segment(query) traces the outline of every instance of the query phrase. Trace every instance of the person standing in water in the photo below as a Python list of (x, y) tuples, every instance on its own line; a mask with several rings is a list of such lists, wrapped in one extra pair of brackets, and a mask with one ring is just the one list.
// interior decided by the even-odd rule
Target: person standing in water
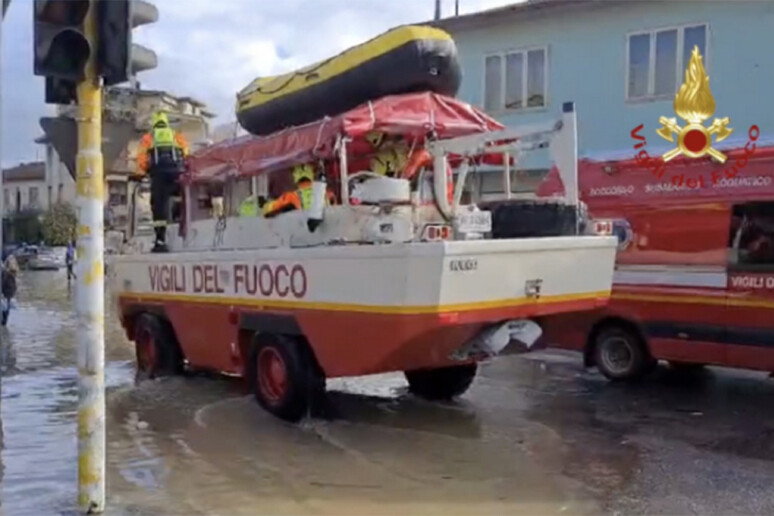
[(17, 277), (19, 270), (18, 264), (14, 256), (10, 255), (6, 260), (2, 268), (2, 279), (1, 283), (2, 297), (2, 314), (1, 323), (4, 328), (7, 324), (11, 307), (11, 303), (17, 292)]
[(71, 241), (68, 245), (66, 255), (67, 279), (69, 284), (71, 280), (76, 277), (73, 271), (75, 256), (75, 244)]

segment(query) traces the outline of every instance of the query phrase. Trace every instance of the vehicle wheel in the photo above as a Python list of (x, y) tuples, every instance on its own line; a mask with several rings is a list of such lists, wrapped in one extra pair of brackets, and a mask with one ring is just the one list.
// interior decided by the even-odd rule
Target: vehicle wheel
[(477, 363), (433, 369), (406, 371), (404, 374), (409, 384), (409, 391), (418, 396), (430, 400), (449, 400), (462, 394), (469, 388), (473, 381), (477, 372)]
[(183, 358), (171, 327), (167, 322), (156, 316), (149, 314), (141, 314), (135, 324), (134, 336), (138, 369), (140, 373), (150, 379), (162, 376), (180, 374), (183, 369)]
[(655, 362), (649, 355), (644, 342), (635, 332), (624, 327), (612, 326), (603, 329), (598, 333), (594, 341), (594, 352), (595, 362), (600, 372), (610, 380), (633, 380), (641, 377), (653, 368)]
[(250, 374), (256, 400), (265, 410), (282, 419), (292, 422), (296, 422), (303, 418), (323, 395), (325, 387), (324, 377), (311, 352), (302, 342), (285, 336), (277, 335), (261, 335), (252, 350)]

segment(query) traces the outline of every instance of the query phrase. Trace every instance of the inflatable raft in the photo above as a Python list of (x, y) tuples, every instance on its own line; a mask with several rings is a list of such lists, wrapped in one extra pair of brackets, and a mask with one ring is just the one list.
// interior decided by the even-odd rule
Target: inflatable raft
[(455, 43), (449, 34), (436, 28), (421, 26), (403, 26), (391, 30), (373, 39), (322, 62), (280, 76), (257, 78), (237, 94), (236, 116), (243, 129), (255, 135), (266, 135), (289, 127), (308, 123), (326, 116), (334, 116), (368, 101), (388, 95), (428, 91), (455, 97), (461, 81), (461, 74)]

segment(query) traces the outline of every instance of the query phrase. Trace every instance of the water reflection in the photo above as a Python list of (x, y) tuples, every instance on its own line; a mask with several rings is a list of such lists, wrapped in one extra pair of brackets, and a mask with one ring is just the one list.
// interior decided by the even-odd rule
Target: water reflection
[[(372, 514), (376, 513), (495, 514), (597, 514), (606, 511), (599, 499), (617, 496), (635, 481), (647, 458), (629, 436), (644, 431), (724, 454), (724, 460), (739, 456), (774, 457), (774, 424), (765, 409), (774, 387), (767, 382), (703, 375), (687, 383), (662, 371), (651, 381), (635, 387), (617, 386), (582, 371), (576, 356), (569, 364), (505, 358), (485, 365), (465, 400), (449, 404), (427, 403), (407, 395), (401, 374), (329, 381), (329, 405), (320, 417), (291, 426), (263, 412), (237, 382), (213, 376), (193, 375), (134, 383), (133, 347), (126, 340), (111, 310), (106, 316), (107, 454), (108, 514)], [(71, 513), (77, 489), (76, 434), (77, 383), (75, 319), (64, 271), (27, 273), (20, 278), (19, 309), (12, 312), (8, 328), (0, 333), (0, 514), (31, 515)]]
[[(67, 288), (66, 273), (62, 271), (25, 272), (19, 277), (18, 308), (11, 311), (8, 325), (0, 334), (0, 422), (2, 426), (0, 454), (0, 498), (3, 512), (16, 515), (57, 513), (74, 506), (77, 483), (77, 448), (75, 419), (77, 410), (76, 319), (72, 307), (73, 292)], [(109, 314), (106, 331), (106, 372), (109, 382), (115, 383), (116, 376), (131, 378), (131, 354), (113, 318)], [(124, 384), (128, 381), (122, 378), (119, 383)]]

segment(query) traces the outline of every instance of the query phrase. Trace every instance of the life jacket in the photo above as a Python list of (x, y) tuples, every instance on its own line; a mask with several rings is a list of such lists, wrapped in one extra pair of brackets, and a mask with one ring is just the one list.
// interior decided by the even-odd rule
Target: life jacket
[(311, 207), (312, 201), (313, 190), (310, 182), (307, 186), (299, 187), (296, 191), (300, 205), (299, 208), (304, 211), (306, 211)]
[(258, 213), (256, 201), (255, 197), (251, 195), (247, 199), (243, 200), (239, 207), (239, 215), (244, 217), (253, 216), (257, 216)]
[(183, 152), (175, 137), (175, 131), (171, 129), (167, 124), (152, 128), (152, 145), (149, 150), (150, 162), (150, 167), (161, 167), (173, 169), (180, 169), (183, 162)]

